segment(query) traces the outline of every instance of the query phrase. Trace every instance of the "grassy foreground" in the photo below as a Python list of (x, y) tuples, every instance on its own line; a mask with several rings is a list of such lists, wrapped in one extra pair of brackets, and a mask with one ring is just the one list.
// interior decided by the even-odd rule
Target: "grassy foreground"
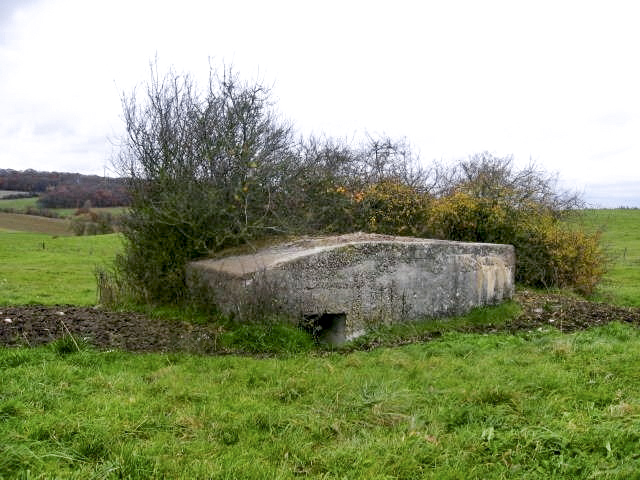
[(295, 478), (301, 476), (322, 478), (636, 478), (640, 469), (640, 383), (636, 380), (640, 358), (639, 330), (613, 323), (606, 327), (570, 335), (537, 332), (523, 336), (450, 334), (427, 344), (341, 355), (288, 357), (265, 359), (82, 351), (74, 354), (60, 344), (38, 349), (0, 349), (0, 478)]
[[(551, 329), (518, 335), (485, 335), (450, 333), (428, 343), (345, 354), (295, 354), (272, 358), (210, 357), (182, 354), (136, 354), (79, 349), (67, 337), (50, 346), (32, 349), (0, 347), (0, 479), (89, 478), (408, 478), (640, 478), (640, 330), (616, 324), (567, 335)], [(120, 248), (120, 236), (52, 238), (46, 235), (0, 232), (0, 304), (43, 303), (95, 304), (94, 265), (107, 263)], [(629, 266), (611, 270), (606, 281), (617, 282), (606, 297), (628, 305), (638, 301), (636, 211), (611, 211), (605, 236), (617, 263), (630, 262)], [(591, 227), (600, 227), (602, 213), (595, 211)]]

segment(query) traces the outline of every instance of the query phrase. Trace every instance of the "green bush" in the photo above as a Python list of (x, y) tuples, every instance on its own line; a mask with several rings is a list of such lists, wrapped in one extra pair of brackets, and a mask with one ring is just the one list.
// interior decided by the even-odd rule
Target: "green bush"
[[(418, 179), (419, 175), (409, 165), (411, 156), (394, 142), (370, 139), (370, 144), (357, 148), (330, 141), (295, 141), (293, 129), (274, 112), (267, 87), (242, 82), (229, 70), (220, 77), (212, 71), (207, 90), (199, 92), (191, 78), (171, 72), (162, 78), (154, 71), (144, 97), (139, 100), (134, 94), (123, 99), (126, 134), (116, 164), (119, 174), (127, 180), (131, 203), (130, 214), (121, 222), (126, 252), (117, 260), (116, 273), (129, 284), (128, 290), (140, 299), (161, 303), (172, 303), (186, 298), (185, 266), (188, 261), (231, 247), (282, 234), (341, 233), (358, 229), (361, 209), (345, 192), (361, 190), (386, 178)], [(383, 228), (406, 229), (403, 217), (391, 225), (376, 206)], [(410, 218), (412, 224), (419, 225), (417, 219)], [(411, 207), (406, 200), (402, 208)]]
[(513, 211), (504, 204), (494, 203), (486, 199), (473, 197), (469, 194), (461, 192), (455, 192), (450, 195), (436, 199), (432, 204), (427, 222), (428, 235), (437, 238), (461, 241), (497, 243), (510, 243), (503, 240), (512, 237), (515, 229)]
[(122, 285), (121, 276), (126, 278), (127, 289), (135, 298), (150, 303), (183, 301), (186, 297), (186, 282), (184, 268), (187, 262), (196, 257), (206, 254), (207, 250), (194, 235), (194, 227), (182, 229), (163, 223), (161, 218), (155, 218), (142, 212), (134, 212), (126, 218), (124, 225), (126, 237), (124, 252), (116, 257), (116, 267), (115, 282)]

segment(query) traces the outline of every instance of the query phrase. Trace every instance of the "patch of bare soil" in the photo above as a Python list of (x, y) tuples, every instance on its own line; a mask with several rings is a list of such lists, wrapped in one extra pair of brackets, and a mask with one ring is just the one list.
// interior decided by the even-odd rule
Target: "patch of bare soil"
[(61, 337), (71, 334), (100, 349), (119, 349), (136, 352), (163, 352), (184, 351), (202, 353), (223, 353), (218, 349), (216, 339), (220, 328), (213, 325), (199, 325), (175, 320), (153, 319), (138, 313), (112, 312), (97, 308), (66, 306), (22, 306), (18, 307), (0, 307), (0, 345), (19, 346), (35, 346), (49, 343)]
[[(87, 341), (99, 349), (119, 349), (137, 352), (162, 352), (183, 351), (213, 354), (229, 353), (218, 345), (216, 340), (220, 332), (219, 326), (211, 325), (198, 325), (175, 320), (152, 319), (138, 313), (112, 312), (97, 308), (65, 306), (48, 307), (40, 306), (22, 306), (18, 307), (0, 307), (0, 345), (15, 346), (21, 345), (34, 346), (49, 343), (65, 335), (72, 334)], [(630, 323), (640, 327), (640, 309), (613, 306), (562, 295), (519, 291), (514, 299), (522, 306), (522, 312), (515, 320), (503, 325), (470, 325), (459, 329), (466, 332), (485, 333), (531, 331), (541, 328), (554, 327), (566, 333), (616, 321)], [(407, 341), (425, 341), (439, 336), (439, 332), (431, 332), (422, 337)], [(360, 347), (366, 349), (377, 346), (369, 343)]]
[(594, 326), (600, 326), (616, 321), (640, 326), (640, 308), (621, 307), (603, 303), (597, 303), (565, 295), (537, 293), (526, 291), (521, 291), (516, 294), (515, 299), (521, 306), (523, 311), (519, 317), (510, 324), (505, 325), (505, 330), (512, 331), (529, 330), (546, 326), (552, 326), (564, 332), (570, 332), (584, 329)]

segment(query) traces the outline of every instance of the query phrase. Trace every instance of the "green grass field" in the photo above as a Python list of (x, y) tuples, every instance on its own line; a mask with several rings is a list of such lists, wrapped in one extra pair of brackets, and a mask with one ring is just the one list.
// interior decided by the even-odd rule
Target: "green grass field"
[[(31, 198), (11, 199), (0, 199), (0, 211), (5, 210), (15, 210), (17, 213), (24, 212), (29, 208), (39, 208), (37, 204), (38, 197), (29, 197)], [(95, 207), (90, 210), (97, 212), (103, 212), (110, 213), (113, 215), (120, 215), (127, 211), (127, 207)], [(64, 218), (73, 216), (77, 210), (76, 208), (58, 208), (54, 209), (49, 209)]]
[(611, 263), (609, 271), (597, 290), (594, 299), (627, 306), (640, 306), (640, 209), (617, 209), (613, 210), (588, 210), (580, 223), (583, 227), (591, 231), (602, 230), (602, 239)]
[(94, 273), (96, 266), (110, 265), (121, 246), (121, 238), (118, 234), (78, 237), (53, 237), (49, 235), (30, 233), (5, 233), (0, 233), (0, 305), (43, 304), (47, 305), (58, 304), (95, 305), (97, 295)]
[(28, 197), (30, 198), (8, 199), (0, 198), (0, 209), (6, 209), (25, 210), (30, 207), (36, 208), (38, 206), (36, 204), (38, 197)]
[(606, 327), (564, 336), (556, 332), (521, 335), (488, 335), (450, 334), (430, 343), (341, 355), (298, 355), (275, 358), (217, 357), (82, 351), (74, 354), (59, 345), (35, 349), (0, 349), (0, 478), (281, 478), (573, 478), (636, 478), (640, 469), (640, 384), (637, 379), (640, 351), (639, 330), (614, 323)]
[[(37, 349), (0, 347), (0, 479), (89, 478), (364, 478), (368, 479), (461, 478), (640, 478), (640, 330), (627, 325), (615, 324), (567, 335), (551, 329), (514, 335), (449, 333), (428, 343), (344, 354), (312, 352), (263, 358), (239, 356), (210, 357), (182, 354), (135, 354), (77, 349), (66, 339)], [(54, 238), (38, 234), (0, 233), (0, 303), (94, 303), (93, 265), (110, 260), (120, 247), (120, 236)], [(632, 305), (640, 295), (633, 262), (638, 260), (637, 211), (588, 211), (587, 228), (598, 228), (606, 222), (605, 238), (615, 261), (601, 297)]]

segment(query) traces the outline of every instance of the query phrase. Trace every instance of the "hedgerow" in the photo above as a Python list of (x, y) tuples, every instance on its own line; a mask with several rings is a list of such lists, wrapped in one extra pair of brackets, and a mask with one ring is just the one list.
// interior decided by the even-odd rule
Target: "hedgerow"
[(597, 237), (567, 228), (562, 218), (582, 205), (578, 196), (557, 191), (555, 179), (532, 166), (516, 169), (510, 157), (498, 158), (484, 152), (449, 167), (420, 168), (407, 143), (372, 138), (358, 147), (328, 139), (294, 140), (293, 128), (274, 112), (266, 87), (240, 82), (234, 74), (226, 70), (221, 78), (212, 73), (207, 89), (200, 93), (189, 77), (170, 73), (162, 79), (154, 71), (144, 99), (140, 101), (135, 95), (123, 98), (126, 133), (116, 168), (127, 181), (132, 206), (121, 227), (125, 240), (125, 252), (116, 261), (117, 282), (139, 299), (152, 302), (174, 302), (186, 299), (185, 263), (228, 247), (283, 234), (345, 233), (357, 231), (469, 241), (514, 244), (517, 254), (517, 282), (542, 287), (570, 287), (589, 294), (603, 273), (604, 258)]

